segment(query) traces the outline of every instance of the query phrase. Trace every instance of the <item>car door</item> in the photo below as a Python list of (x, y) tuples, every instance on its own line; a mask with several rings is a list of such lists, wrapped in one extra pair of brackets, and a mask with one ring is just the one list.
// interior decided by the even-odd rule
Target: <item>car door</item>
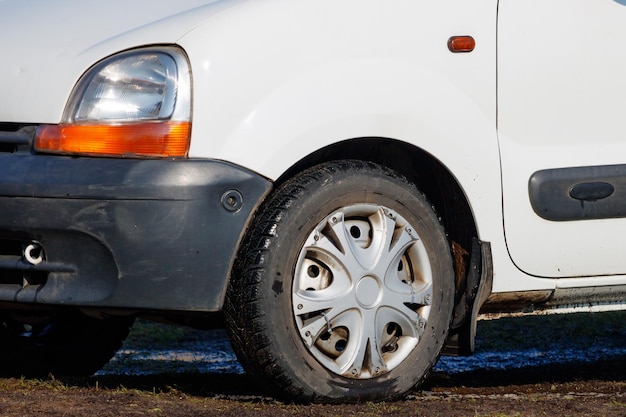
[(498, 22), (498, 126), (502, 168), (503, 204), (506, 241), (509, 253), (517, 267), (529, 274), (541, 277), (593, 276), (626, 273), (626, 258), (623, 245), (626, 230), (626, 0), (500, 0)]

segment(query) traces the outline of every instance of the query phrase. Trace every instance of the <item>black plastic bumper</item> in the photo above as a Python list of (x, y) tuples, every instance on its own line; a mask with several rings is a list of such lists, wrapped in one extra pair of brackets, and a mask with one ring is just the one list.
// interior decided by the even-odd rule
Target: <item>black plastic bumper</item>
[[(221, 308), (232, 262), (240, 240), (255, 208), (272, 187), (268, 180), (234, 165), (213, 160), (140, 160), (5, 154), (0, 156), (0, 301), (143, 309), (199, 311), (216, 311)], [(29, 262), (22, 256), (23, 248), (34, 242), (43, 248), (43, 262)]]

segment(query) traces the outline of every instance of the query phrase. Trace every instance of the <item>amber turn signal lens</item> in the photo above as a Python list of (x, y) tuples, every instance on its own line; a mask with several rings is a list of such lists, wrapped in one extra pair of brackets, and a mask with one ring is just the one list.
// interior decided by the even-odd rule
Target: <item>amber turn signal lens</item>
[(474, 50), (475, 46), (475, 41), (473, 37), (469, 36), (454, 36), (449, 38), (448, 43), (448, 49), (452, 52), (470, 52)]
[(146, 122), (112, 125), (95, 124), (63, 125), (42, 125), (37, 130), (34, 147), (36, 151), (53, 153), (101, 156), (132, 157), (182, 157), (187, 156), (190, 142), (191, 124), (187, 122)]

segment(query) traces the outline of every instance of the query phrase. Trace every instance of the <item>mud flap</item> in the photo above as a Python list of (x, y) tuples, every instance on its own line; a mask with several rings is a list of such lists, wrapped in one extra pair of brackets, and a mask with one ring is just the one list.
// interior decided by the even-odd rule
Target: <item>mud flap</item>
[(444, 346), (442, 354), (453, 356), (467, 356), (473, 353), (475, 346), (475, 340), (477, 316), (483, 304), (491, 293), (492, 285), (493, 271), (490, 244), (473, 238), (469, 267), (465, 281), (465, 288), (455, 307), (449, 333)]

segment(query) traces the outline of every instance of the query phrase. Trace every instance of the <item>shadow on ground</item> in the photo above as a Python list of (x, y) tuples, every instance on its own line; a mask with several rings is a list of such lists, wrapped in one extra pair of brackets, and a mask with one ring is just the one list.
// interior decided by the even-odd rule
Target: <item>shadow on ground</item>
[[(527, 390), (543, 390), (552, 385), (566, 385), (568, 390), (572, 383), (591, 389), (600, 382), (621, 383), (625, 381), (626, 357), (626, 312), (512, 318), (479, 322), (475, 356), (463, 358), (443, 358), (430, 377), (414, 394), (464, 387), (487, 393), (491, 390), (501, 393), (514, 392), (522, 385)], [(165, 352), (156, 359), (133, 361), (133, 354), (127, 353), (122, 359), (114, 360), (102, 374), (90, 378), (62, 380), (68, 384), (80, 387), (124, 388), (152, 392), (179, 392), (194, 396), (258, 400), (267, 396), (264, 386), (242, 372), (223, 331), (204, 332), (143, 322), (139, 324), (123, 348), (128, 352)], [(185, 350), (184, 360), (168, 359), (167, 353)], [(211, 360), (220, 366), (220, 370), (212, 370)], [(215, 352), (213, 358), (202, 355)]]
[[(498, 388), (500, 393), (510, 387), (515, 391), (521, 386), (537, 386), (537, 390), (542, 390), (545, 386), (575, 383), (596, 386), (598, 381), (611, 382), (625, 382), (626, 355), (619, 355), (595, 362), (571, 362), (555, 365), (536, 367), (532, 366), (506, 370), (481, 369), (465, 372), (448, 374), (443, 372), (435, 372), (414, 394), (419, 396), (422, 391), (436, 391), (448, 388), (465, 388), (484, 389), (488, 392), (492, 388)], [(193, 396), (226, 398), (255, 401), (265, 399), (270, 393), (246, 374), (212, 373), (178, 373), (172, 374), (165, 373), (146, 375), (107, 375), (82, 379), (62, 379), (66, 384), (81, 387), (98, 387), (108, 389), (126, 389), (150, 392), (178, 392)]]

